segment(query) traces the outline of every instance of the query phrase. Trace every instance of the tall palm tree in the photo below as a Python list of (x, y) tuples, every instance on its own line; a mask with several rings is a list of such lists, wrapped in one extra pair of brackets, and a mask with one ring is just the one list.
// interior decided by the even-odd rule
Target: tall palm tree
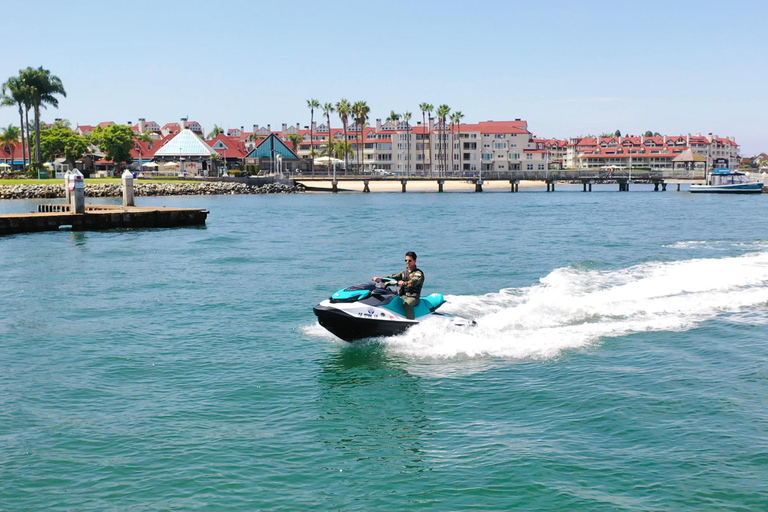
[(41, 147), (39, 143), (40, 137), (40, 109), (45, 108), (48, 104), (58, 109), (58, 100), (55, 95), (61, 95), (66, 97), (66, 92), (63, 87), (61, 80), (42, 66), (36, 69), (29, 67), (21, 72), (22, 79), (26, 84), (30, 92), (30, 102), (35, 114), (36, 160), (38, 164), (42, 161)]
[(391, 121), (391, 122), (396, 124), (402, 116), (393, 110), (390, 113), (389, 118), (388, 116), (387, 121)]
[[(451, 120), (452, 122), (458, 130), (458, 138), (457, 138), (459, 146), (459, 159), (461, 163), (461, 119), (465, 116), (459, 111), (455, 111), (451, 116)], [(451, 145), (452, 151), (451, 160), (453, 163), (453, 149), (454, 145), (453, 140), (453, 133), (451, 136), (452, 140)], [(461, 170), (461, 165), (459, 165), (459, 170)], [(453, 167), (453, 164), (450, 165)]]
[(407, 154), (406, 163), (407, 175), (411, 175), (411, 149), (410, 120), (412, 116), (412, 112), (407, 111), (402, 114), (403, 119), (406, 124), (407, 140)]
[[(333, 146), (332, 132), (331, 131), (330, 115), (336, 111), (332, 103), (326, 103), (322, 105), (323, 114), (326, 116), (327, 121), (328, 135), (328, 142), (327, 147), (330, 148)], [(327, 156), (331, 156), (330, 154)]]
[[(344, 142), (348, 142), (347, 129), (348, 131), (348, 120), (351, 113), (351, 105), (347, 99), (342, 98), (336, 105), (335, 107), (343, 126)], [(345, 162), (345, 171), (348, 167), (347, 154), (346, 152), (344, 156)]]
[(24, 132), (24, 112), (26, 107), (29, 103), (29, 95), (25, 85), (20, 77), (11, 77), (2, 85), (0, 99), (0, 106), (17, 106), (20, 118), (22, 150), (22, 170), (26, 173), (26, 142)]
[(358, 172), (362, 171), (364, 153), (363, 152), (363, 147), (365, 138), (364, 135), (364, 129), (367, 124), (368, 116), (370, 112), (370, 108), (365, 101), (358, 101), (353, 104), (352, 109), (355, 123), (358, 128), (358, 135), (362, 141), (358, 143)]
[(320, 102), (316, 99), (307, 99), (307, 106), (310, 110), (311, 114), (310, 131), (310, 161), (311, 172), (314, 177), (314, 135), (313, 131), (314, 125), (314, 110), (320, 108)]
[[(425, 155), (426, 147), (426, 142), (430, 140), (431, 136), (425, 115), (429, 114), (429, 118), (431, 119), (431, 113), (434, 109), (434, 106), (428, 103), (424, 102), (419, 105), (419, 107), (423, 116), (423, 122), (424, 134), (422, 140), (422, 164), (425, 171), (426, 171), (426, 159)], [(432, 173), (432, 169), (430, 164), (430, 177)], [(431, 153), (431, 146), (430, 151)]]
[(441, 155), (442, 163), (441, 165), (443, 174), (444, 176), (447, 157), (447, 153), (445, 143), (446, 129), (446, 121), (447, 117), (450, 113), (450, 107), (444, 104), (439, 106), (436, 112), (438, 117), (439, 128), (438, 129), (439, 151)]

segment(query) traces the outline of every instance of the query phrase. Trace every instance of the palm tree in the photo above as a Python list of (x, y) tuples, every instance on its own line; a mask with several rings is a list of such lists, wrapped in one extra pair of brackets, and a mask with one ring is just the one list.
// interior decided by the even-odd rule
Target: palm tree
[(303, 138), (300, 134), (296, 133), (298, 134), (290, 134), (289, 133), (288, 138), (291, 143), (292, 144), (294, 153), (297, 153), (298, 145), (299, 143), (303, 142)]
[(22, 79), (30, 90), (30, 101), (31, 105), (34, 110), (35, 118), (36, 161), (39, 165), (42, 159), (41, 147), (39, 143), (40, 137), (40, 108), (45, 108), (48, 104), (58, 109), (58, 99), (54, 96), (59, 95), (66, 97), (66, 92), (63, 87), (61, 80), (56, 76), (51, 74), (49, 70), (45, 69), (42, 66), (36, 69), (29, 67), (21, 72)]
[[(426, 156), (425, 158), (426, 143), (431, 135), (426, 119), (426, 115), (429, 114), (429, 118), (431, 119), (431, 113), (434, 109), (434, 106), (428, 103), (424, 102), (419, 105), (419, 107), (423, 116), (423, 122), (424, 134), (426, 134), (426, 137), (423, 136), (422, 141), (422, 160), (423, 170), (426, 170)], [(431, 164), (430, 166), (430, 176), (431, 174)]]
[[(458, 136), (457, 140), (459, 141), (459, 147), (460, 163), (461, 161), (461, 120), (465, 116), (459, 111), (455, 111), (451, 116), (451, 120), (458, 129)], [(452, 154), (451, 159), (453, 162), (453, 147), (454, 145), (452, 140), (451, 146), (452, 150)], [(459, 170), (461, 170), (461, 165), (459, 165)]]
[[(336, 105), (335, 107), (343, 126), (344, 142), (348, 142), (347, 132), (348, 128), (348, 119), (351, 112), (351, 105), (347, 99), (342, 98)], [(345, 152), (345, 169), (348, 169), (348, 164)]]
[(438, 107), (437, 112), (439, 126), (438, 130), (439, 150), (442, 161), (442, 172), (445, 173), (445, 169), (447, 154), (445, 144), (445, 138), (446, 132), (445, 128), (447, 116), (450, 114), (450, 106), (443, 104)]
[(328, 143), (327, 145), (330, 149), (333, 145), (330, 120), (330, 114), (335, 112), (335, 109), (332, 103), (326, 103), (322, 105), (323, 113), (326, 117), (327, 121), (328, 137)]
[(9, 153), (11, 157), (11, 164), (13, 161), (13, 155), (21, 133), (20, 129), (10, 124), (0, 135), (0, 147), (7, 148)]
[(410, 176), (411, 172), (411, 158), (410, 160), (411, 152), (411, 145), (410, 124), (409, 122), (412, 116), (412, 112), (407, 111), (402, 114), (403, 119), (406, 124), (407, 140), (407, 159), (406, 157), (407, 165), (406, 163), (407, 175)]
[(390, 116), (387, 119), (387, 121), (390, 121), (396, 124), (402, 116), (393, 110), (390, 112)]
[(22, 150), (22, 170), (26, 173), (26, 144), (24, 132), (24, 114), (25, 106), (29, 104), (29, 95), (25, 85), (20, 77), (11, 77), (2, 85), (0, 99), (0, 106), (18, 106), (18, 110), (20, 118)]
[(224, 133), (224, 130), (220, 127), (218, 125), (214, 124), (214, 129), (213, 127), (212, 131), (205, 137), (210, 140), (215, 138), (220, 134)]
[[(346, 163), (347, 159), (347, 156), (353, 153), (352, 150), (352, 145), (347, 141), (336, 141), (333, 146), (333, 152), (336, 158), (343, 159)], [(345, 173), (347, 173), (346, 164), (345, 162)]]
[(314, 161), (313, 161), (315, 152), (314, 149), (314, 136), (313, 132), (314, 122), (314, 111), (316, 108), (320, 108), (320, 102), (316, 99), (307, 99), (307, 105), (310, 110), (311, 114), (310, 131), (310, 151), (309, 155), (311, 160), (310, 164), (311, 168), (311, 172), (314, 177)]
[(364, 129), (367, 124), (368, 117), (370, 110), (370, 108), (365, 101), (358, 101), (353, 104), (352, 109), (355, 123), (358, 128), (358, 134), (361, 142), (358, 143), (358, 172), (362, 171), (364, 153), (363, 152), (363, 147), (365, 138), (364, 135)]

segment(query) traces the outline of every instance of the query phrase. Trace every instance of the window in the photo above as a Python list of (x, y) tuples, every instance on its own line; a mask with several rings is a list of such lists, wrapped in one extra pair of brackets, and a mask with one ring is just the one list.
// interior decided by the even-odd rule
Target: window
[(527, 170), (533, 170), (533, 164), (527, 164)]
[(506, 149), (506, 142), (496, 142), (498, 143), (494, 143), (494, 148), (497, 149)]
[(533, 154), (529, 153), (526, 153), (526, 159), (529, 160), (533, 159)]
[(485, 160), (492, 160), (493, 158), (493, 154), (489, 154), (483, 153), (482, 155), (482, 159)]

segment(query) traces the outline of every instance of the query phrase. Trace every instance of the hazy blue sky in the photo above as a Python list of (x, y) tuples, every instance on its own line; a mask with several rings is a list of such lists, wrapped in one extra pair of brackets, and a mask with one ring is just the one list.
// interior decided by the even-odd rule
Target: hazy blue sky
[[(663, 134), (710, 133), (735, 136), (745, 157), (768, 149), (768, 58), (768, 1), (557, 1), (343, 1), (134, 1), (31, 1), (5, 3), (1, 13), (5, 51), (0, 59), (0, 81), (28, 66), (43, 66), (61, 78), (68, 93), (57, 110), (44, 111), (44, 119), (67, 118), (74, 124), (93, 124), (108, 120), (123, 123), (143, 117), (163, 124), (187, 116), (210, 130), (215, 122), (225, 128), (254, 125), (309, 124), (308, 98), (334, 102), (342, 98), (368, 101), (372, 120), (408, 110), (421, 120), (418, 103), (446, 104), (465, 113), (465, 121), (525, 119), (536, 136), (561, 138), (620, 129), (624, 135), (653, 130)], [(14, 108), (0, 110), (0, 125), (19, 124)]]

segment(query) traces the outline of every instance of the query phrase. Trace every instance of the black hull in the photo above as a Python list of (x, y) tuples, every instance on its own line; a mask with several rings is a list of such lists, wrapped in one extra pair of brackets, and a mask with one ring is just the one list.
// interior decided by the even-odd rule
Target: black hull
[(326, 329), (343, 340), (350, 342), (366, 338), (398, 335), (412, 326), (418, 322), (404, 322), (355, 317), (337, 309), (324, 306), (316, 305), (313, 309), (321, 325)]

